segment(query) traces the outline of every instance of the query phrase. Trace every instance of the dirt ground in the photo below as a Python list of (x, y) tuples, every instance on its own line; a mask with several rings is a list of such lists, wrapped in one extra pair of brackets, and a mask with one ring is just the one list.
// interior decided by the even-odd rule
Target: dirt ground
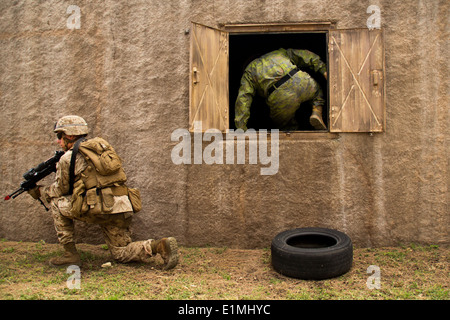
[[(78, 279), (79, 289), (68, 283), (76, 284), (74, 277), (63, 268), (53, 268), (48, 265), (49, 258), (62, 254), (61, 246), (54, 244), (49, 244), (42, 242), (14, 242), (3, 240), (0, 244), (0, 300), (39, 300), (43, 299), (86, 300), (212, 300), (234, 299), (263, 300), (291, 300), (318, 299), (323, 300), (408, 299), (449, 300), (450, 248), (434, 245), (421, 246), (415, 245), (375, 249), (367, 248), (354, 248), (353, 266), (349, 272), (337, 278), (320, 281), (309, 281), (285, 277), (277, 273), (271, 266), (270, 249), (246, 250), (210, 247), (202, 248), (180, 247), (180, 262), (174, 269), (167, 271), (161, 270), (162, 261), (158, 255), (147, 264), (135, 263), (124, 265), (112, 261), (108, 249), (103, 245), (77, 244), (82, 257), (82, 264)], [(379, 271), (379, 287), (375, 287), (377, 275), (367, 272), (370, 265), (377, 266)], [(111, 267), (103, 266), (110, 261)]]

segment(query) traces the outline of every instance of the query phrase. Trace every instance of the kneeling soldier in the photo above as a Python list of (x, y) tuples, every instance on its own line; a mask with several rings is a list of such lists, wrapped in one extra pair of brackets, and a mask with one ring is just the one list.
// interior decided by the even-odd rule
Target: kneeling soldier
[(54, 183), (47, 187), (38, 186), (28, 192), (36, 199), (42, 195), (51, 205), (54, 223), (59, 242), (63, 245), (65, 252), (63, 256), (54, 258), (49, 261), (52, 266), (80, 265), (80, 256), (76, 248), (74, 238), (74, 220), (97, 224), (101, 227), (105, 240), (114, 259), (122, 263), (134, 261), (146, 262), (149, 257), (160, 254), (164, 261), (164, 269), (170, 269), (176, 266), (178, 262), (178, 251), (176, 239), (172, 237), (155, 240), (151, 239), (140, 241), (132, 242), (131, 237), (130, 225), (132, 221), (133, 213), (140, 210), (140, 196), (137, 189), (128, 188), (125, 184), (126, 178), (121, 161), (110, 144), (101, 138), (85, 139), (88, 133), (88, 126), (85, 120), (78, 116), (64, 116), (56, 123), (54, 131), (57, 135), (57, 142), (65, 152), (57, 164), (56, 179)]

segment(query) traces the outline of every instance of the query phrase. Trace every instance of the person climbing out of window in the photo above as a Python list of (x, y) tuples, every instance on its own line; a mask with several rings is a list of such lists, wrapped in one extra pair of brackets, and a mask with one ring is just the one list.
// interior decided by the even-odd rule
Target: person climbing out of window
[(255, 93), (264, 98), (270, 110), (270, 117), (276, 128), (285, 131), (300, 129), (295, 115), (297, 110), (304, 105), (312, 104), (312, 112), (310, 118), (310, 124), (317, 130), (325, 130), (326, 126), (322, 117), (322, 110), (325, 103), (322, 89), (315, 79), (304, 70), (319, 73), (326, 79), (327, 75), (327, 68), (325, 63), (313, 52), (306, 50), (281, 48), (270, 52), (254, 60), (248, 64), (244, 71), (235, 105), (235, 124), (237, 129), (247, 130), (247, 124), (250, 117), (250, 110)]

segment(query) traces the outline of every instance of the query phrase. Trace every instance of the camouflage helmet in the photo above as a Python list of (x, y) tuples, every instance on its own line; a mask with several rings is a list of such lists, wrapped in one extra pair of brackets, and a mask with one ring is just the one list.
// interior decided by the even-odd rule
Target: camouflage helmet
[(63, 132), (67, 135), (84, 135), (88, 134), (88, 126), (85, 120), (81, 117), (73, 115), (68, 115), (70, 116), (65, 116), (59, 119), (55, 125), (54, 129), (54, 133)]

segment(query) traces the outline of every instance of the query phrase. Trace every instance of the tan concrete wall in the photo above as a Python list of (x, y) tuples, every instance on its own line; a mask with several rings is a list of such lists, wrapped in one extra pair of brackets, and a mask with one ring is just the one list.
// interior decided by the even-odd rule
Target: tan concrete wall
[[(448, 174), (448, 1), (391, 1), (205, 0), (134, 1), (0, 1), (0, 191), (5, 195), (17, 188), (25, 170), (50, 157), (56, 149), (52, 126), (61, 115), (80, 114), (90, 123), (93, 135), (101, 135), (112, 143), (123, 158), (130, 185), (141, 188), (144, 210), (135, 216), (135, 239), (141, 239), (173, 235), (184, 245), (216, 245), (247, 248), (268, 247), (273, 236), (287, 228), (309, 226), (331, 227), (346, 232), (358, 246), (378, 246), (414, 242), (449, 243)], [(379, 6), (385, 35), (387, 94), (387, 131), (381, 134), (341, 134), (333, 138), (282, 138), (280, 142), (280, 169), (275, 176), (260, 176), (260, 165), (173, 165), (170, 155), (175, 143), (170, 140), (172, 130), (188, 127), (189, 95), (189, 30), (191, 20), (213, 26), (226, 23), (332, 21), (340, 28), (364, 28), (369, 14), (365, 11), (371, 3)], [(0, 202), (0, 239), (56, 241), (51, 215), (25, 193), (14, 200)], [(102, 238), (98, 227), (77, 223), (77, 240), (101, 244)], [(81, 29), (67, 29), (67, 7), (73, 3), (81, 7)]]

